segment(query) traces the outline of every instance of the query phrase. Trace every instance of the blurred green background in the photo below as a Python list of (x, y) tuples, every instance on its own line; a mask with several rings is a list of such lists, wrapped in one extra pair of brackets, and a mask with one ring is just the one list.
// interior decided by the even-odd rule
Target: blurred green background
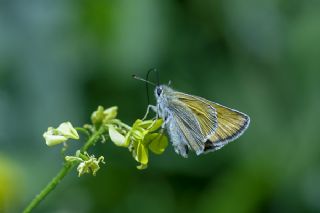
[(251, 125), (245, 134), (235, 142), (216, 152), (197, 157), (193, 155), (186, 160), (175, 154), (171, 146), (160, 156), (151, 156), (149, 168), (143, 171), (136, 170), (137, 164), (127, 150), (115, 146), (111, 143), (99, 144), (89, 151), (105, 156), (106, 164), (95, 177), (88, 175), (78, 178), (76, 171), (72, 171), (34, 212), (116, 212), (169, 212), (320, 212), (320, 138), (319, 134), (320, 106), (320, 1), (277, 0), (247, 1), (231, 0), (174, 1), (136, 0), (99, 1), (95, 0), (65, 1), (61, 0), (51, 1), (14, 1), (2, 0), (0, 6), (0, 212), (19, 212), (45, 185), (57, 172), (62, 164), (59, 147), (47, 148), (41, 134), (50, 126), (56, 126), (67, 119), (77, 126), (89, 121), (90, 114), (99, 105), (107, 106), (119, 105), (119, 118), (130, 125), (146, 111), (146, 97), (145, 84), (130, 78), (133, 73), (144, 77), (149, 68), (156, 67), (160, 72), (161, 82), (166, 83), (171, 80), (175, 89), (203, 97), (240, 110), (251, 116)]

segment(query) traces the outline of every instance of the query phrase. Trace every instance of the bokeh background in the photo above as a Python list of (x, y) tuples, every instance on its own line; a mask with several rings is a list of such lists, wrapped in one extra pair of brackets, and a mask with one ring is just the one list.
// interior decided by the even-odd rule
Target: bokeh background
[(110, 143), (97, 145), (89, 152), (104, 155), (107, 163), (95, 177), (88, 175), (78, 178), (76, 171), (72, 171), (34, 212), (118, 212), (185, 212), (320, 212), (320, 122), (320, 2), (316, 0), (264, 0), (260, 1), (214, 0), (173, 0), (136, 0), (99, 1), (95, 0), (65, 1), (61, 0), (51, 1), (14, 1), (2, 0), (0, 7), (0, 212), (20, 212), (23, 208), (57, 172), (62, 164), (59, 147), (47, 148), (41, 135), (48, 126), (55, 126), (69, 119), (75, 126), (89, 122), (90, 113), (99, 105), (108, 106), (119, 105), (119, 118), (129, 124), (142, 117), (146, 109), (146, 92), (144, 83), (132, 79), (131, 75), (136, 74), (144, 77), (148, 68), (158, 67), (161, 82), (166, 83), (171, 79), (174, 89), (200, 96), (237, 109), (251, 115), (252, 122), (246, 133), (237, 141), (214, 153), (197, 157), (193, 155), (186, 159), (179, 157), (170, 146), (162, 156), (152, 156), (149, 168), (143, 171), (136, 170), (136, 163), (129, 152)]

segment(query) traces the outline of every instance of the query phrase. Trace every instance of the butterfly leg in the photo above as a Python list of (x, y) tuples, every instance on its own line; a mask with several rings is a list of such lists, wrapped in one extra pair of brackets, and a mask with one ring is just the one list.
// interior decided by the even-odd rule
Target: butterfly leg
[(148, 105), (147, 110), (143, 118), (141, 119), (144, 120), (147, 118), (147, 117), (150, 111), (150, 109), (155, 112), (157, 113), (157, 107), (153, 105)]

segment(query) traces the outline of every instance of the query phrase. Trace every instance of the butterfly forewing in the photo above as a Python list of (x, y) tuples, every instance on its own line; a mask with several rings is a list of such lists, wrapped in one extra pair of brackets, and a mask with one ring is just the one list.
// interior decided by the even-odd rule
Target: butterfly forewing
[(193, 113), (198, 121), (200, 125), (202, 134), (204, 135), (206, 139), (210, 138), (214, 133), (217, 127), (217, 114), (215, 108), (213, 107), (209, 104), (195, 99), (191, 97), (190, 98), (186, 96), (185, 97), (183, 93), (176, 93), (181, 94), (183, 95), (178, 95), (180, 101), (182, 101), (188, 108), (192, 110)]
[[(209, 128), (214, 129), (213, 133), (208, 135), (205, 145), (205, 151), (212, 151), (216, 150), (220, 148), (229, 142), (234, 140), (240, 136), (245, 130), (248, 126), (250, 121), (249, 117), (243, 113), (226, 107), (216, 103), (212, 102), (200, 97), (188, 95), (183, 93), (178, 92), (176, 94), (180, 101), (187, 105), (189, 108), (201, 112), (195, 114), (197, 118), (201, 124), (202, 131), (207, 132)], [(214, 109), (216, 114), (216, 120), (204, 119), (204, 114), (207, 115), (206, 109), (208, 108), (203, 105), (208, 105)]]

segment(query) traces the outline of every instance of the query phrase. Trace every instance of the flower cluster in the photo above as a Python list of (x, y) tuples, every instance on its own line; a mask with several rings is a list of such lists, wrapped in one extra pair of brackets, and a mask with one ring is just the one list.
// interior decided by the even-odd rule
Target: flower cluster
[(110, 138), (117, 146), (128, 147), (132, 154), (135, 160), (141, 164), (136, 168), (143, 169), (147, 168), (148, 160), (148, 150), (149, 150), (156, 154), (162, 154), (167, 146), (169, 141), (162, 131), (159, 133), (154, 131), (159, 129), (163, 123), (162, 119), (152, 120), (148, 120), (144, 121), (137, 119), (130, 130), (124, 134), (119, 131), (113, 126), (109, 126), (109, 134)]
[(119, 107), (115, 106), (105, 109), (101, 106), (98, 106), (98, 109), (92, 113), (91, 118), (92, 123), (97, 130), (101, 125), (105, 124), (114, 119), (115, 119), (118, 113), (117, 112), (118, 108)]
[[(47, 145), (51, 146), (66, 142), (69, 139), (74, 139), (78, 140), (79, 136), (76, 129), (86, 133), (89, 138), (95, 136), (90, 145), (94, 145), (96, 141), (100, 140), (104, 142), (107, 137), (117, 146), (126, 148), (131, 152), (134, 159), (141, 164), (136, 168), (143, 169), (147, 168), (149, 157), (149, 150), (156, 154), (162, 154), (168, 145), (168, 140), (161, 128), (163, 121), (162, 119), (148, 120), (136, 120), (132, 126), (127, 125), (116, 118), (118, 113), (118, 107), (115, 106), (105, 109), (101, 106), (99, 106), (96, 111), (92, 112), (91, 119), (92, 124), (87, 124), (82, 127), (74, 128), (70, 122), (64, 122), (57, 128), (49, 127), (47, 131), (43, 134)], [(75, 156), (66, 156), (65, 159), (68, 162), (75, 162), (79, 163), (77, 169), (79, 176), (80, 176), (86, 173), (92, 173), (94, 176), (100, 168), (99, 163), (104, 163), (104, 157), (100, 156), (98, 159), (86, 152), (82, 153), (78, 150)]]
[(79, 164), (77, 168), (78, 174), (79, 177), (84, 174), (87, 173), (91, 173), (95, 176), (97, 171), (100, 169), (99, 163), (101, 162), (101, 163), (105, 164), (103, 155), (102, 157), (101, 155), (97, 160), (94, 155), (91, 155), (91, 156), (86, 152), (83, 154), (82, 154), (79, 149), (76, 153), (76, 156), (66, 156), (65, 159), (68, 162), (78, 162)]

